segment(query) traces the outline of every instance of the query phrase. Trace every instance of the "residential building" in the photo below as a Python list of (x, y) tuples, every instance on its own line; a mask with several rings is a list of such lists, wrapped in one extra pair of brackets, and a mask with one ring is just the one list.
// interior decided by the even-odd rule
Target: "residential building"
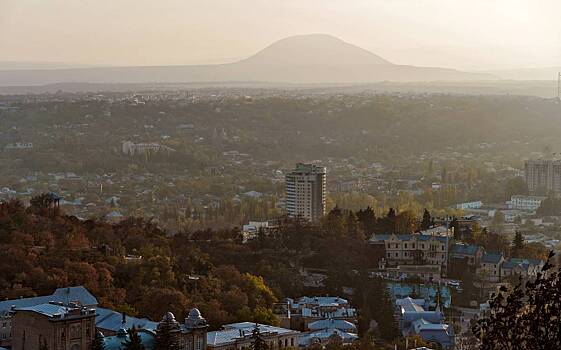
[(258, 233), (262, 232), (267, 235), (279, 228), (279, 220), (268, 220), (266, 221), (249, 221), (249, 224), (243, 225), (242, 230), (243, 241), (244, 243), (257, 237)]
[(451, 260), (453, 259), (459, 263), (464, 263), (474, 271), (479, 265), (482, 257), (484, 253), (484, 249), (482, 247), (474, 245), (470, 245), (462, 243), (457, 243), (452, 245), (450, 256)]
[(527, 160), (525, 163), (525, 177), (529, 192), (533, 195), (541, 193), (544, 194), (552, 191), (555, 195), (561, 195), (561, 160), (555, 160), (549, 159), (547, 160), (543, 159), (541, 160)]
[(298, 347), (300, 332), (294, 330), (278, 327), (262, 324), (258, 324), (250, 322), (241, 322), (243, 323), (228, 324), (223, 326), (223, 330), (208, 332), (206, 336), (206, 344), (209, 350), (234, 350), (249, 349), (254, 341), (252, 335), (255, 327), (258, 327), (261, 336), (266, 343), (269, 349), (274, 350)]
[(448, 349), (454, 346), (454, 336), (453, 327), (443, 323), (445, 317), (438, 307), (433, 311), (427, 311), (422, 307), (425, 303), (425, 299), (413, 299), (409, 297), (402, 299), (397, 299), (396, 304), (399, 320), (399, 327), (404, 337), (416, 335), (421, 337), (424, 341), (439, 343), (442, 348)]
[(486, 253), (482, 256), (479, 268), (476, 271), (479, 276), (483, 279), (488, 282), (499, 282), (501, 277), (501, 266), (504, 261), (504, 256), (500, 253)]
[(326, 207), (326, 168), (312, 164), (305, 164), (299, 163), (294, 170), (287, 174), (285, 178), (286, 194), (286, 208), (288, 216), (293, 217), (301, 217), (310, 221), (316, 221), (322, 217), (325, 213)]
[(536, 211), (541, 205), (541, 203), (548, 197), (542, 196), (536, 196), (516, 195), (511, 196), (511, 200), (506, 203), (509, 209), (514, 209), (532, 211)]
[(95, 319), (96, 313), (94, 308), (83, 307), (73, 303), (68, 304), (60, 303), (51, 303), (47, 304), (42, 304), (26, 307), (17, 307), (12, 309), (13, 314), (12, 337), (12, 350), (41, 349), (43, 346), (48, 349), (63, 349), (76, 350), (89, 349), (95, 336)]
[(482, 201), (475, 201), (471, 202), (467, 202), (461, 203), (454, 205), (455, 209), (463, 210), (474, 209), (480, 209), (483, 205)]
[(95, 308), (98, 304), (97, 300), (87, 289), (82, 286), (77, 286), (75, 287), (71, 287), (59, 288), (51, 295), (0, 301), (0, 346), (9, 346), (11, 343), (13, 331), (12, 333), (12, 317), (13, 319), (12, 309), (17, 308), (30, 307), (43, 304), (47, 304), (51, 302), (63, 303), (65, 305), (72, 303), (86, 307)]
[(449, 248), (452, 239), (448, 236), (434, 235), (428, 235), (416, 233), (414, 234), (389, 234), (373, 235), (370, 239), (370, 244), (385, 249), (384, 260), (389, 267), (403, 265), (438, 265), (442, 267), (442, 271), (447, 271)]
[(303, 348), (307, 348), (319, 346), (320, 347), (324, 347), (331, 344), (336, 345), (349, 345), (359, 339), (358, 334), (343, 331), (336, 328), (326, 328), (315, 331), (308, 332), (301, 335), (299, 339), (299, 346)]
[[(281, 326), (301, 331), (309, 331), (314, 329), (309, 326), (315, 324), (311, 327), (316, 327), (321, 324), (328, 323), (334, 326), (346, 325), (342, 330), (347, 331), (353, 329), (348, 327), (348, 323), (356, 325), (358, 321), (357, 311), (349, 304), (348, 300), (338, 297), (328, 297), (302, 297), (297, 300), (287, 298), (284, 303), (279, 303), (275, 305), (275, 311), (281, 322)], [(349, 323), (340, 322), (338, 321), (345, 321)], [(317, 321), (325, 321), (322, 323)]]
[(536, 276), (543, 266), (544, 262), (540, 260), (534, 259), (527, 259), (511, 258), (503, 262), (501, 266), (501, 279), (507, 278), (510, 276), (519, 276), (525, 278)]

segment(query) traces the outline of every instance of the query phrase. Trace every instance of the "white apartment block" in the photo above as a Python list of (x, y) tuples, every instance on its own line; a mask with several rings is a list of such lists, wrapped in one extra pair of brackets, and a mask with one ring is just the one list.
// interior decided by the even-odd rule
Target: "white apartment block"
[(299, 163), (294, 170), (287, 174), (285, 179), (286, 193), (286, 209), (289, 217), (301, 217), (310, 221), (315, 221), (321, 218), (325, 214), (326, 188), (326, 168), (310, 164), (305, 164)]
[(533, 211), (537, 210), (540, 206), (542, 202), (547, 198), (543, 196), (534, 196), (516, 195), (511, 196), (511, 200), (507, 202), (509, 209), (515, 209)]

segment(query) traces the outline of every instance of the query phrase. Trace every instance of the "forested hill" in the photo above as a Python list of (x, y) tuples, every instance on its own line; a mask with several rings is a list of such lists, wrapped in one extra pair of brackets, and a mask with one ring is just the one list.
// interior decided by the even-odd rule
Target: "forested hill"
[[(296, 223), (286, 227), (276, 236), (242, 245), (238, 229), (213, 231), (209, 230), (182, 233), (171, 236), (147, 220), (130, 218), (114, 225), (98, 220), (81, 221), (65, 214), (49, 200), (48, 194), (33, 198), (29, 207), (25, 207), (18, 201), (0, 202), (0, 251), (4, 252), (0, 264), (0, 300), (50, 294), (57, 288), (82, 284), (98, 298), (100, 305), (131, 314), (159, 320), (166, 311), (171, 311), (181, 319), (191, 307), (198, 307), (214, 329), (231, 322), (250, 321), (274, 324), (278, 321), (272, 312), (273, 303), (284, 297), (299, 297), (308, 292), (321, 295), (341, 292), (342, 286), (355, 283), (344, 276), (353, 268), (364, 269), (372, 264), (363, 235), (341, 236), (346, 227), (327, 222), (325, 228)], [(323, 289), (307, 290), (298, 272), (304, 262), (309, 266), (329, 269), (331, 283)], [(353, 226), (356, 233), (359, 225), (355, 222)]]

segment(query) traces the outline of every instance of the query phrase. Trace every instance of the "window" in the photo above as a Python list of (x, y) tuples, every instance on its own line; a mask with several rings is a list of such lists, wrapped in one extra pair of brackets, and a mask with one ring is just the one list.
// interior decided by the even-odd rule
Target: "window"
[(421, 244), (421, 248), (424, 249), (425, 247), (425, 245), (423, 244)]
[(387, 255), (388, 259), (389, 258), (391, 257), (391, 253), (388, 252)]
[(294, 347), (294, 338), (291, 338), (290, 343), (291, 343), (291, 347)]
[(398, 257), (398, 253), (396, 251), (395, 255), (396, 259)]
[(196, 336), (195, 339), (195, 350), (203, 350), (203, 341), (201, 336)]
[(406, 242), (404, 245), (405, 249), (407, 249), (408, 248), (408, 244)]

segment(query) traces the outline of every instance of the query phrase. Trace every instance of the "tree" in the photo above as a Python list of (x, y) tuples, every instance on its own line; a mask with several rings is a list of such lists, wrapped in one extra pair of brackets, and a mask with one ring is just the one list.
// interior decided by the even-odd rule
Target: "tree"
[(124, 350), (143, 350), (145, 349), (140, 336), (137, 329), (133, 326), (132, 328), (128, 330), (129, 339), (126, 340), (122, 345), (124, 346)]
[(91, 346), (91, 350), (105, 350), (105, 344), (103, 339), (104, 337), (102, 333), (101, 332), (97, 332)]
[(154, 350), (180, 350), (180, 348), (178, 336), (179, 326), (171, 312), (167, 312), (157, 327), (154, 348)]
[(366, 235), (369, 235), (373, 233), (375, 229), (376, 223), (376, 218), (375, 214), (373, 210), (369, 205), (366, 209), (362, 209), (357, 212), (356, 214), (358, 219), (361, 224)]
[(490, 309), (487, 316), (479, 320), (473, 328), (474, 334), (481, 342), (480, 350), (491, 350), (500, 349), (511, 350), (557, 349), (561, 348), (561, 302), (561, 269), (552, 267), (551, 260), (554, 255), (551, 251), (547, 261), (534, 280), (527, 281), (523, 286), (521, 282), (510, 290), (503, 286), (490, 302)]
[(524, 239), (522, 235), (519, 231), (516, 231), (515, 234), (512, 245), (512, 254), (510, 254), (514, 257), (517, 257), (524, 247)]
[(423, 214), (423, 216), (421, 224), (421, 230), (426, 230), (430, 228), (432, 222), (430, 213), (425, 207)]
[(251, 335), (252, 342), (250, 346), (251, 350), (268, 350), (269, 348), (266, 342), (262, 336), (259, 327), (260, 326), (256, 323), (252, 332), (252, 337)]

